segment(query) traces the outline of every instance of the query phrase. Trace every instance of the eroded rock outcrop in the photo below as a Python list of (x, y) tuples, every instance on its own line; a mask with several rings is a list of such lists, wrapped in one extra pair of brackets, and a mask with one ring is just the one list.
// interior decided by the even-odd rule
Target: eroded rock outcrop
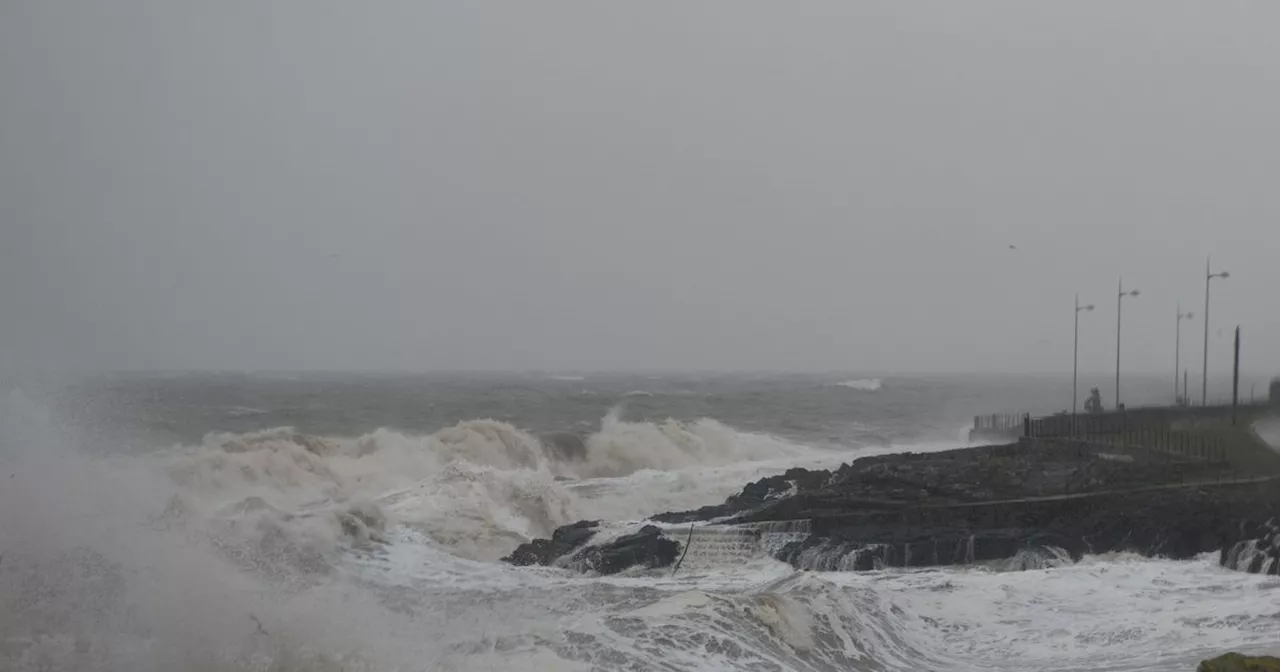
[(632, 567), (657, 568), (670, 566), (675, 560), (681, 548), (679, 543), (664, 536), (661, 529), (653, 525), (645, 525), (635, 532), (625, 534), (596, 545), (583, 546), (597, 534), (598, 521), (582, 521), (556, 529), (551, 539), (539, 539), (523, 544), (502, 560), (518, 566), (539, 565), (560, 565), (580, 571), (613, 574)]
[(571, 568), (603, 574), (613, 574), (632, 567), (640, 567), (649, 569), (667, 567), (674, 563), (682, 546), (676, 541), (666, 538), (658, 527), (646, 524), (639, 531), (623, 535), (603, 544), (586, 547), (575, 554), (566, 564)]
[(1197, 672), (1280, 672), (1280, 658), (1269, 656), (1247, 656), (1237, 653), (1229, 653), (1218, 657), (1202, 661), (1197, 668)]
[(517, 566), (542, 565), (550, 565), (558, 559), (579, 548), (595, 535), (600, 521), (579, 521), (575, 523), (557, 528), (550, 539), (538, 539), (522, 544), (509, 555), (501, 560)]
[(1261, 525), (1254, 525), (1245, 520), (1238, 525), (1238, 540), (1222, 548), (1220, 556), (1220, 564), (1225, 567), (1244, 572), (1275, 575), (1280, 573), (1280, 526), (1275, 519), (1270, 519)]
[[(1066, 443), (1025, 442), (1018, 444), (919, 454), (895, 454), (862, 458), (833, 471), (796, 469), (751, 483), (722, 504), (691, 511), (660, 514), (653, 518), (667, 524), (715, 521), (716, 529), (745, 529), (748, 546), (800, 568), (818, 570), (861, 570), (885, 567), (921, 567), (1004, 561), (1009, 568), (1044, 566), (1093, 554), (1122, 551), (1180, 559), (1224, 548), (1223, 563), (1250, 571), (1280, 572), (1280, 532), (1271, 519), (1280, 520), (1280, 490), (1267, 483), (1218, 483), (1224, 465), (1186, 460), (1137, 450)], [(603, 545), (570, 544), (581, 537), (563, 527), (550, 539), (525, 544), (507, 560), (516, 564), (552, 564), (608, 574), (632, 566), (666, 566), (681, 546), (651, 526)]]

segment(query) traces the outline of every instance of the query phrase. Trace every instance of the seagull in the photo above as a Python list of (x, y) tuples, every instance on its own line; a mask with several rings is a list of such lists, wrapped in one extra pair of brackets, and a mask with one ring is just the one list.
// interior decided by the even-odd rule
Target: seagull
[(253, 634), (261, 634), (269, 636), (267, 632), (263, 626), (260, 620), (253, 614), (249, 614), (250, 619), (255, 623), (256, 627), (256, 632)]

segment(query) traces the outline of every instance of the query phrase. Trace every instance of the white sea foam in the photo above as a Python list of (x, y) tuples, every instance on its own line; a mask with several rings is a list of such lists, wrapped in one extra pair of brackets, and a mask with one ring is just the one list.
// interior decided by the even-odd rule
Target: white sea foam
[[(0, 669), (19, 671), (214, 670), (289, 669), (306, 669), (323, 659), (334, 663), (356, 648), (377, 646), (388, 619), (373, 597), (333, 579), (342, 548), (359, 545), (357, 537), (382, 525), (375, 512), (353, 505), (292, 515), (253, 499), (204, 519), (173, 501), (182, 488), (169, 479), (159, 460), (148, 457), (88, 458), (70, 451), (56, 424), (20, 395), (12, 395), (0, 414), (0, 465), (6, 477), (0, 489), (0, 632)], [(347, 670), (371, 669), (351, 660)], [(334, 614), (358, 615), (340, 624)]]
[[(56, 427), (38, 407), (17, 395), (0, 416), (0, 467), (14, 475), (0, 486), (0, 668), (18, 670), (377, 670), (770, 669), (793, 670), (1192, 670), (1199, 659), (1228, 649), (1264, 652), (1277, 641), (1275, 599), (1280, 579), (1222, 570), (1211, 554), (1183, 563), (1116, 554), (1049, 569), (1013, 572), (982, 568), (836, 573), (803, 573), (765, 557), (765, 547), (698, 550), (675, 577), (665, 569), (594, 578), (550, 568), (518, 568), (474, 559), (578, 517), (611, 518), (610, 535), (651, 511), (713, 503), (751, 479), (793, 466), (827, 467), (850, 457), (734, 430), (714, 421), (647, 424), (608, 418), (588, 443), (600, 456), (556, 462), (530, 434), (494, 421), (472, 421), (424, 437), (386, 431), (349, 439), (308, 437), (286, 430), (207, 438), (206, 444), (143, 457), (92, 459), (66, 452)], [(955, 443), (909, 448), (939, 451)]]
[(1274, 595), (1280, 580), (1222, 570), (1208, 556), (1185, 562), (1128, 558), (1089, 558), (1075, 566), (1020, 572), (997, 572), (978, 568), (854, 573), (796, 573), (777, 563), (747, 563), (675, 578), (662, 574), (594, 579), (531, 574), (528, 582), (505, 596), (547, 608), (570, 601), (584, 607), (543, 626), (539, 637), (495, 637), (484, 648), (490, 669), (519, 670), (526, 655), (551, 651), (575, 664), (645, 669), (657, 668), (742, 670), (769, 667), (791, 670), (884, 669), (1009, 670), (1192, 670), (1200, 659), (1225, 651), (1275, 652)]
[(255, 517), (278, 515), (315, 525), (319, 510), (332, 510), (340, 523), (343, 509), (357, 503), (398, 524), (412, 525), (455, 552), (469, 558), (494, 559), (533, 538), (548, 536), (556, 527), (585, 517), (632, 521), (659, 512), (718, 503), (750, 481), (801, 464), (830, 467), (841, 461), (838, 454), (797, 445), (766, 435), (739, 432), (713, 420), (625, 423), (616, 408), (602, 422), (599, 431), (585, 437), (586, 457), (566, 456), (545, 448), (536, 436), (495, 420), (469, 420), (426, 436), (381, 430), (356, 438), (328, 438), (303, 435), (286, 427), (247, 434), (213, 434), (200, 447), (176, 449), (167, 456), (168, 474), (182, 488), (175, 498), (175, 510), (198, 512), (206, 518), (226, 516), (230, 505), (250, 500), (264, 503), (253, 511)]

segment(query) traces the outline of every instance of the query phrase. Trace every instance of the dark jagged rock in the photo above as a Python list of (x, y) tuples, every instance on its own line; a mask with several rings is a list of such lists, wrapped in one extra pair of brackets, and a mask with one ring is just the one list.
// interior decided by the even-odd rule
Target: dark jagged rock
[(1280, 658), (1269, 656), (1246, 656), (1236, 653), (1229, 653), (1218, 657), (1202, 661), (1197, 668), (1197, 672), (1280, 672)]
[(1273, 518), (1260, 525), (1252, 524), (1248, 521), (1240, 521), (1237, 534), (1240, 539), (1231, 544), (1223, 546), (1220, 555), (1220, 564), (1228, 568), (1251, 573), (1280, 574), (1280, 527)]
[[(1182, 487), (1183, 483), (1210, 480), (1220, 473), (1221, 465), (1176, 460), (1172, 456), (1138, 450), (1067, 443), (1025, 443), (921, 454), (893, 454), (859, 459), (832, 472), (810, 472), (809, 487), (796, 487), (789, 496), (760, 497), (754, 493), (778, 491), (753, 484), (720, 507), (708, 507), (718, 516), (732, 515), (731, 523), (756, 524), (801, 521), (806, 532), (773, 546), (776, 558), (806, 569), (868, 569), (887, 566), (931, 566), (1022, 559), (1029, 563), (1114, 551), (1182, 558), (1233, 546), (1254, 570), (1280, 571), (1280, 560), (1267, 563), (1267, 558), (1280, 556), (1275, 532), (1264, 540), (1258, 524), (1280, 513), (1280, 493), (1270, 495), (1271, 489), (1237, 485)], [(700, 519), (697, 511), (662, 518), (671, 522)]]
[(731, 496), (722, 504), (702, 507), (692, 511), (666, 513), (655, 515), (651, 519), (664, 523), (675, 524), (723, 518), (758, 508), (768, 502), (786, 497), (801, 492), (808, 492), (824, 486), (830, 482), (832, 474), (826, 470), (810, 470), (802, 468), (793, 468), (780, 475), (764, 478), (746, 485), (741, 493)]
[(581, 550), (569, 561), (569, 565), (583, 571), (593, 571), (602, 574), (613, 574), (634, 566), (649, 568), (667, 567), (673, 564), (680, 550), (680, 544), (663, 536), (659, 528), (652, 525), (646, 525), (637, 532), (621, 536), (607, 543), (597, 546), (590, 546)]
[(558, 528), (554, 531), (551, 539), (536, 539), (521, 545), (506, 557), (501, 560), (517, 566), (542, 565), (549, 565), (561, 557), (581, 547), (595, 534), (600, 521), (581, 521)]
[(811, 535), (803, 541), (789, 543), (776, 553), (775, 557), (800, 569), (826, 571), (863, 571), (888, 567), (919, 567), (961, 565), (1023, 557), (1026, 567), (1041, 567), (1051, 561), (1071, 556), (1062, 547), (1065, 540), (1033, 531), (1020, 529), (990, 530), (972, 533), (966, 530), (935, 528), (915, 531), (905, 530), (884, 530), (859, 538), (839, 535), (825, 536)]
[(1121, 449), (1105, 452), (1080, 444), (1058, 443), (1039, 447), (1022, 444), (959, 449), (932, 453), (900, 453), (861, 458), (832, 471), (795, 468), (780, 475), (758, 480), (721, 504), (683, 512), (653, 515), (655, 521), (674, 524), (733, 517), (737, 520), (772, 520), (807, 517), (816, 506), (846, 513), (921, 504), (961, 503), (1044, 496), (1176, 482), (1213, 475), (1213, 470), (1202, 463), (1174, 461), (1168, 455)]
[(589, 571), (604, 574), (613, 574), (635, 566), (654, 568), (671, 566), (682, 547), (679, 543), (663, 536), (661, 528), (647, 524), (636, 532), (624, 535), (599, 545), (582, 547), (596, 532), (598, 521), (581, 521), (556, 529), (551, 539), (539, 539), (523, 544), (502, 561), (518, 566), (539, 565), (562, 565), (581, 571)]
[[(936, 566), (1007, 560), (1009, 568), (1040, 566), (1092, 554), (1123, 551), (1180, 559), (1224, 548), (1223, 564), (1251, 571), (1280, 572), (1280, 527), (1267, 521), (1280, 518), (1280, 490), (1271, 483), (1216, 483), (1224, 464), (1184, 461), (1169, 455), (1129, 448), (1056, 442), (1025, 441), (1018, 444), (919, 454), (893, 454), (862, 458), (833, 471), (796, 469), (751, 483), (720, 505), (654, 517), (664, 523), (717, 520), (722, 525), (742, 525), (754, 535), (760, 548), (797, 567), (820, 570)], [(517, 564), (557, 564), (608, 574), (634, 565), (663, 566), (672, 562), (681, 544), (663, 537), (656, 526), (599, 546), (576, 548), (585, 542), (562, 528), (552, 538), (524, 545), (508, 560)]]

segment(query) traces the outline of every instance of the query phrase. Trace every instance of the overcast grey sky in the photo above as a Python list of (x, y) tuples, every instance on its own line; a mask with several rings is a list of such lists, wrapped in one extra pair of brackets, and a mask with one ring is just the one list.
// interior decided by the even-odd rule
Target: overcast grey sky
[(1244, 325), (1246, 364), (1254, 373), (1280, 373), (1280, 51), (1280, 2), (745, 2), (227, 2), (3, 0), (0, 4), (0, 365), (109, 368), (362, 369), (824, 369), (892, 371), (1070, 371), (1073, 293), (1100, 307), (1082, 320), (1081, 368), (1106, 372), (1114, 366), (1117, 275), (1144, 293), (1125, 305), (1126, 369), (1170, 371), (1176, 301), (1198, 314), (1184, 329), (1184, 361), (1199, 369), (1205, 255), (1234, 275), (1214, 287), (1211, 368), (1226, 373), (1231, 327)]

